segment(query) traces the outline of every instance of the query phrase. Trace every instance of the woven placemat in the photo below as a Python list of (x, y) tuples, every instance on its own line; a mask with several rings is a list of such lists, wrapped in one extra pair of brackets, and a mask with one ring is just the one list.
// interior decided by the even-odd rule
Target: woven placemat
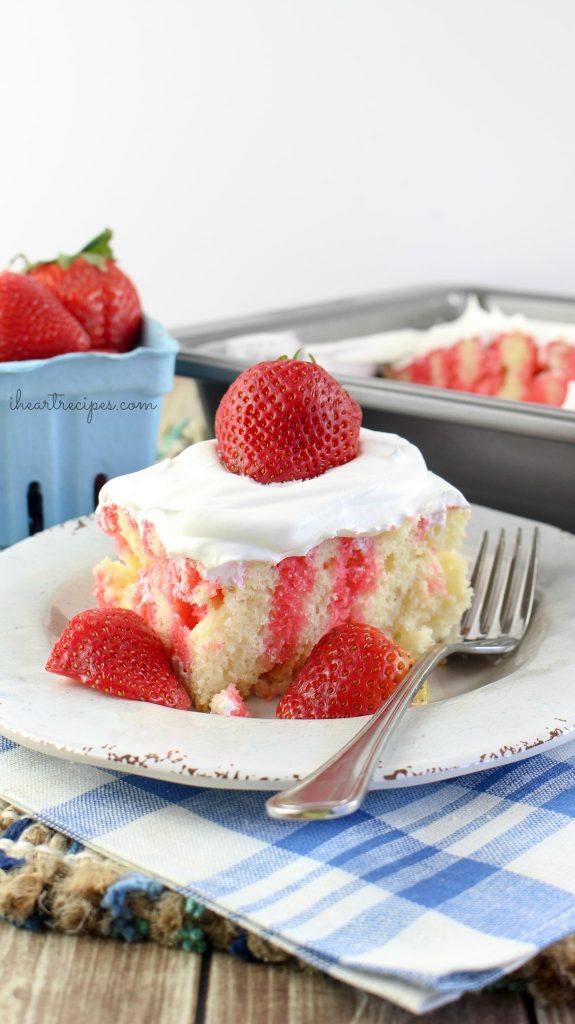
[(300, 962), (256, 935), (248, 933), (195, 901), (165, 887), (162, 883), (139, 873), (131, 873), (121, 866), (23, 813), (0, 799), (0, 918), (20, 927), (36, 931), (50, 930), (72, 935), (85, 934), (133, 942), (148, 941), (200, 954), (211, 948), (229, 952), (246, 960), (258, 960), (270, 963)]
[[(278, 964), (289, 962), (299, 969), (313, 971), (312, 967), (192, 900), (166, 887), (155, 879), (126, 869), (0, 800), (0, 918), (16, 926), (36, 931), (54, 931), (70, 935), (93, 935), (132, 943), (147, 941), (201, 955), (209, 949), (227, 952), (244, 960)], [(575, 1001), (575, 936), (571, 936), (550, 947), (518, 971), (501, 980), (493, 988), (527, 992), (541, 1003), (561, 1003)]]

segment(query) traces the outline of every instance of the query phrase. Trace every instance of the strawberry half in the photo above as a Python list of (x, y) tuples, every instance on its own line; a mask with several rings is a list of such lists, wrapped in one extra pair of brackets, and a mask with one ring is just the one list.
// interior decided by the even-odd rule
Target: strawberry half
[(248, 476), (261, 483), (282, 482), (316, 477), (333, 467), (349, 462), (358, 455), (361, 409), (340, 384), (316, 363), (284, 358), (273, 361), (261, 362), (244, 371), (232, 384), (221, 400), (215, 419), (215, 429), (220, 458), (232, 473)]
[(90, 339), (80, 324), (54, 296), (51, 292), (36, 281), (18, 273), (4, 272), (0, 274), (0, 361), (42, 359), (65, 353), (87, 351), (90, 347)]
[(154, 703), (184, 710), (191, 708), (191, 700), (183, 686), (174, 675), (169, 654), (157, 635), (139, 615), (127, 609), (112, 608), (83, 611), (73, 617), (56, 643), (45, 666), (47, 671), (67, 676), (95, 689), (115, 696)]
[(73, 255), (60, 255), (57, 260), (28, 265), (26, 271), (28, 275), (38, 281), (51, 291), (77, 319), (91, 338), (93, 348), (115, 352), (123, 352), (132, 348), (137, 342), (142, 320), (142, 312), (138, 294), (131, 280), (116, 265), (110, 243), (112, 236), (111, 230), (107, 229), (88, 244), (78, 253)]
[(335, 718), (355, 717), (374, 713), (401, 681), (413, 663), (411, 656), (375, 627), (359, 623), (349, 623), (333, 629), (318, 642), (288, 689), (280, 699), (275, 716), (284, 719)]

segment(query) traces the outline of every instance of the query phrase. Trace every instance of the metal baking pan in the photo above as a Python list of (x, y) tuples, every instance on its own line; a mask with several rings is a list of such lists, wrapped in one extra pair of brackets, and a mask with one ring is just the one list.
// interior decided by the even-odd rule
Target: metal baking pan
[[(430, 468), (460, 488), (470, 501), (531, 518), (575, 532), (575, 412), (555, 408), (492, 398), (371, 377), (336, 374), (363, 409), (363, 426), (398, 433), (419, 446)], [(228, 385), (248, 364), (197, 350), (206, 343), (247, 334), (293, 330), (304, 345), (320, 350), (322, 343), (405, 327), (425, 328), (460, 316), (470, 295), (475, 295), (486, 308), (496, 306), (508, 313), (523, 312), (527, 317), (575, 324), (575, 299), (458, 286), (383, 293), (175, 330), (180, 346), (175, 372), (197, 380), (206, 417), (212, 429), (216, 407)]]

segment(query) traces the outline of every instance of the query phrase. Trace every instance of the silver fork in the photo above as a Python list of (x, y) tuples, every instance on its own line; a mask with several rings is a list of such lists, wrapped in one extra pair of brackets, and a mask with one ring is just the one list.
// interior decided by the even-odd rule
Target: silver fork
[(291, 788), (278, 793), (266, 801), (266, 810), (273, 818), (333, 818), (351, 814), (361, 805), (383, 746), (430, 672), (441, 660), (455, 653), (507, 656), (519, 646), (528, 628), (533, 607), (538, 563), (539, 535), (536, 527), (528, 552), (524, 558), (522, 531), (518, 530), (513, 543), (510, 557), (505, 558), (506, 546), (505, 531), (501, 530), (493, 557), (489, 558), (489, 534), (485, 532), (471, 573), (472, 603), (461, 619), (458, 638), (454, 642), (435, 644), (416, 662), (393, 693), (355, 736), (339, 751), (315, 771)]

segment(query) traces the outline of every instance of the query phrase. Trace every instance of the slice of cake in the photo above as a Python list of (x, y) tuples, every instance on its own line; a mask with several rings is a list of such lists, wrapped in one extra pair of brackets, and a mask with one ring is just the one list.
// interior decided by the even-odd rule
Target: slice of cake
[[(98, 512), (101, 528), (116, 540), (118, 560), (105, 559), (95, 569), (98, 604), (132, 609), (144, 618), (162, 638), (197, 709), (221, 711), (227, 694), (270, 696), (283, 692), (318, 640), (337, 624), (355, 621), (375, 625), (414, 656), (451, 634), (469, 600), (465, 561), (459, 551), (470, 509), (460, 493), (428, 470), (419, 449), (395, 435), (359, 429), (360, 409), (320, 366), (287, 359), (280, 384), (274, 377), (279, 360), (254, 383), (251, 369), (239, 377), (220, 406), (216, 420), (217, 440), (195, 444), (176, 457), (139, 472), (109, 481), (101, 491)], [(322, 375), (339, 390), (336, 397), (317, 388)]]

